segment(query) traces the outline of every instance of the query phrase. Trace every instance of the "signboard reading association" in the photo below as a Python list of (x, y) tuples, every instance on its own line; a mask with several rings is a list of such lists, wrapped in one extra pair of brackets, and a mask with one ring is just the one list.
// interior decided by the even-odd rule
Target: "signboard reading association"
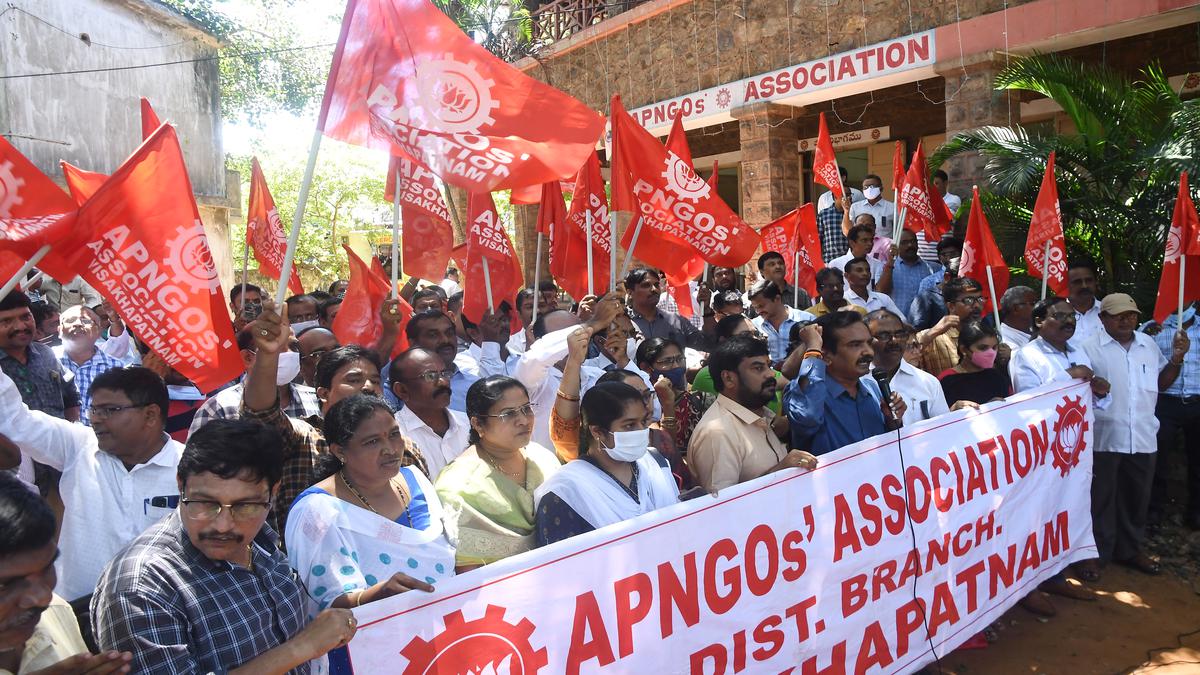
[[(765, 73), (638, 108), (630, 111), (635, 120), (650, 130), (670, 125), (675, 115), (682, 110), (684, 122), (712, 117), (714, 123), (730, 119), (729, 111), (746, 105), (762, 102), (794, 102), (802, 105), (805, 95), (860, 82), (893, 76), (933, 65), (936, 57), (934, 31), (931, 30), (894, 39)], [(882, 86), (890, 86), (900, 82), (889, 82)]]

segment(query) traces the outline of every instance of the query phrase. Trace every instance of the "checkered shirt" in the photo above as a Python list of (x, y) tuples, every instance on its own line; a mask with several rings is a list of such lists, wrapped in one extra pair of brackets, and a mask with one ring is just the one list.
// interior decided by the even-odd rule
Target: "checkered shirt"
[[(216, 419), (239, 419), (244, 387), (244, 383), (237, 383), (210, 396), (196, 411), (188, 431), (189, 436), (209, 422)], [(304, 385), (290, 384), (291, 401), (283, 413), (289, 417), (295, 419), (306, 419), (320, 414), (320, 403), (316, 396), (314, 388)]]
[(0, 369), (13, 380), (24, 402), (30, 409), (40, 411), (64, 420), (66, 410), (80, 405), (79, 394), (75, 385), (66, 375), (50, 347), (34, 342), (29, 345), (26, 363), (22, 363), (5, 352), (0, 351)]
[(827, 262), (845, 254), (849, 248), (849, 242), (842, 230), (843, 213), (834, 206), (831, 206), (818, 212), (817, 217), (818, 231), (822, 248), (822, 259)]
[[(277, 544), (276, 534), (265, 525), (254, 540), (253, 570), (205, 557), (189, 540), (177, 510), (139, 536), (105, 567), (90, 604), (95, 638), (101, 649), (132, 652), (131, 672), (165, 674), (223, 673), (238, 667), (293, 638), (307, 624), (308, 608), (305, 591)], [(307, 675), (311, 667), (306, 663), (289, 672)]]
[(125, 365), (120, 361), (106, 354), (97, 347), (92, 357), (82, 365), (78, 365), (64, 352), (56, 348), (55, 352), (58, 356), (59, 363), (66, 371), (70, 373), (79, 395), (81, 410), (80, 418), (83, 423), (90, 426), (87, 417), (87, 410), (90, 405), (91, 396), (90, 391), (92, 382), (96, 377), (110, 369), (121, 368)]

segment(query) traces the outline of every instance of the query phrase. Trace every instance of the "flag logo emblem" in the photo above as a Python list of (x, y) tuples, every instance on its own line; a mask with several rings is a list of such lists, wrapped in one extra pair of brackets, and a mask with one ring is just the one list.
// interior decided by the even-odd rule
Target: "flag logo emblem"
[(460, 673), (476, 675), (536, 675), (548, 662), (546, 647), (536, 651), (530, 641), (535, 627), (527, 618), (514, 625), (504, 620), (505, 608), (488, 604), (484, 617), (466, 622), (461, 611), (452, 612), (444, 617), (445, 630), (428, 641), (416, 636), (399, 653), (410, 661), (404, 671), (405, 675), (424, 675), (430, 673)]
[(2, 162), (0, 166), (0, 216), (7, 217), (11, 216), (13, 208), (23, 201), (18, 190), (25, 182), (13, 174), (14, 166), (12, 162)]
[(474, 64), (457, 61), (448, 53), (445, 58), (423, 62), (417, 65), (416, 79), (416, 99), (409, 102), (413, 121), (444, 133), (478, 133), (480, 129), (495, 122), (492, 112), (499, 106), (499, 102), (491, 95), (495, 82), (482, 76), (476, 69)]
[(661, 175), (667, 183), (667, 187), (680, 198), (688, 200), (694, 203), (708, 196), (711, 188), (706, 181), (696, 174), (691, 167), (672, 151), (667, 153), (666, 167)]
[(168, 244), (170, 254), (166, 263), (174, 273), (174, 280), (189, 287), (195, 294), (207, 290), (210, 294), (218, 291), (220, 283), (201, 222), (195, 221), (193, 227), (180, 227), (175, 236)]

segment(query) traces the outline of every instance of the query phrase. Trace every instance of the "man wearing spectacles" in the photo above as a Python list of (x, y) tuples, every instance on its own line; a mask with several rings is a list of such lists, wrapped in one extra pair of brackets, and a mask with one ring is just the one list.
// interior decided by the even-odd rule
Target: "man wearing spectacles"
[(85, 424), (89, 424), (86, 412), (91, 403), (90, 392), (91, 384), (97, 376), (111, 369), (122, 367), (122, 363), (99, 349), (98, 344), (101, 334), (101, 317), (93, 310), (83, 305), (76, 305), (65, 310), (61, 315), (60, 324), (61, 344), (53, 349), (63, 369), (71, 373), (80, 395), (81, 406), (83, 413), (80, 420)]
[(389, 371), (392, 392), (405, 404), (395, 415), (402, 434), (416, 445), (425, 459), (431, 480), (435, 480), (443, 467), (459, 456), (469, 445), (470, 422), (464, 413), (449, 409), (454, 371), (448, 368), (437, 353), (414, 346), (392, 361)]
[(345, 609), (326, 609), (309, 622), (306, 593), (279, 547), (277, 535), (265, 522), (280, 482), (284, 460), (283, 441), (275, 430), (243, 420), (216, 420), (191, 437), (178, 463), (177, 490), (181, 495), (178, 509), (137, 537), (104, 568), (92, 600), (93, 627), (99, 646), (132, 653), (131, 672), (179, 673), (210, 672), (311, 673), (309, 662), (348, 642), (357, 627), (352, 613)]
[[(917, 337), (922, 346), (922, 369), (935, 376), (954, 366), (959, 361), (958, 348), (959, 326), (967, 322), (980, 320), (984, 303), (981, 285), (973, 279), (964, 277), (956, 277), (946, 281), (942, 289), (947, 314), (930, 329), (920, 331)], [(1008, 356), (1006, 349), (997, 360), (997, 364), (1000, 368), (1007, 364)]]
[(59, 576), (55, 591), (82, 611), (86, 610), (86, 597), (92, 592), (103, 565), (138, 534), (171, 511), (168, 503), (178, 494), (174, 475), (183, 447), (164, 432), (168, 403), (167, 386), (150, 370), (138, 367), (108, 370), (95, 378), (91, 387), (90, 428), (31, 410), (22, 400), (12, 379), (0, 375), (0, 433), (8, 437), (29, 457), (62, 472), (60, 492), (64, 507), (59, 543), (62, 554), (56, 564)]

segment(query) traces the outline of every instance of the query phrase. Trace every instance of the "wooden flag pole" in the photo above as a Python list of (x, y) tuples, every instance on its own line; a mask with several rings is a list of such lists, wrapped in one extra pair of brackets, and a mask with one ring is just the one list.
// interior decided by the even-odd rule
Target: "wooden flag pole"
[(1050, 251), (1051, 240), (1047, 239), (1045, 243), (1044, 248), (1042, 271), (1041, 300), (1045, 300), (1047, 296), (1048, 286), (1048, 278), (1049, 272), (1048, 267)]
[(298, 199), (286, 250), (280, 273), (280, 278), (275, 300), (276, 308), (281, 307), (286, 297), (289, 279), (292, 269), (300, 231), (302, 226), (306, 204), (314, 173), (316, 161), (322, 137), (321, 124), (314, 131), (305, 170), (298, 194)]
[(10, 280), (0, 289), (0, 298), (4, 298), (15, 288), (34, 266), (44, 258), (49, 253), (51, 246), (47, 244), (38, 249), (30, 259), (26, 261)]
[(399, 263), (399, 251), (400, 239), (399, 235), (400, 223), (401, 179), (400, 171), (398, 169), (395, 176), (392, 222), (391, 279), (391, 293), (393, 299), (398, 297)]
[(584, 210), (586, 225), (586, 253), (587, 275), (587, 288), (588, 295), (595, 295), (594, 276), (593, 241), (592, 242), (593, 224), (591, 210), (585, 206)]
[(533, 282), (533, 309), (531, 321), (531, 325), (536, 322), (538, 315), (540, 296), (540, 282), (541, 258), (543, 243), (543, 233), (539, 231), (536, 238), (535, 261), (535, 272)]
[(615, 212), (610, 212), (609, 217), (610, 236), (611, 240), (610, 251), (610, 292), (615, 292), (617, 281), (617, 254), (618, 248), (617, 221)]
[(488, 259), (486, 256), (482, 256), (482, 260), (486, 293), (489, 313), (494, 313), (495, 309), (492, 294), (492, 286)]
[(640, 215), (635, 225), (634, 233), (629, 247), (626, 253), (620, 275), (623, 279), (628, 271), (630, 266), (643, 223), (643, 219)]

